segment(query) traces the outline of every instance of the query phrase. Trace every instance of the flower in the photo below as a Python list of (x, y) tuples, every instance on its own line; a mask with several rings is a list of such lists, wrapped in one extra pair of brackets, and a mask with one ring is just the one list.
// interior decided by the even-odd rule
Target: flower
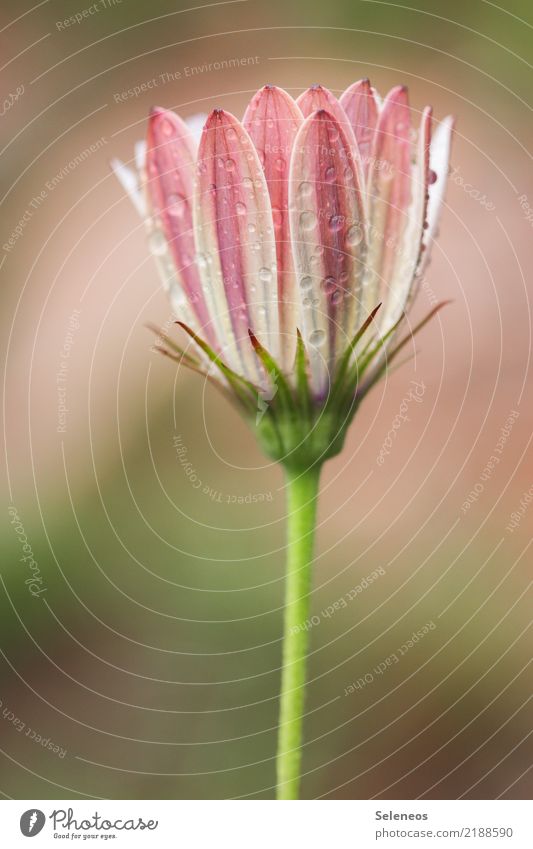
[(137, 174), (115, 161), (116, 173), (146, 222), (150, 249), (157, 259), (179, 323), (197, 345), (194, 356), (165, 336), (162, 352), (215, 380), (255, 425), (267, 454), (287, 464), (315, 463), (338, 452), (358, 404), (408, 340), (438, 309), (400, 341), (397, 334), (413, 301), (437, 227), (448, 169), (453, 118), (445, 118), (432, 134), (432, 109), (426, 106), (415, 130), (406, 87), (397, 85), (382, 100), (366, 78), (351, 85), (338, 99), (323, 86), (314, 85), (295, 100), (280, 88), (268, 84), (254, 95), (241, 122), (224, 109), (214, 109), (205, 120), (198, 147), (187, 124), (173, 112), (157, 108), (150, 115), (146, 148), (136, 147)]

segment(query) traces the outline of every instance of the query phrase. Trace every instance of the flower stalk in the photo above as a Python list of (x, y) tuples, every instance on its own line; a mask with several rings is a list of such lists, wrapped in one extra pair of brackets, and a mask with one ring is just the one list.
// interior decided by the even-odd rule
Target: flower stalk
[(278, 744), (276, 764), (277, 798), (281, 800), (297, 799), (299, 795), (307, 658), (309, 636), (304, 625), (309, 617), (311, 596), (313, 554), (315, 537), (318, 491), (321, 467), (317, 465), (301, 473), (290, 471), (286, 472), (287, 498), (287, 554), (283, 640)]

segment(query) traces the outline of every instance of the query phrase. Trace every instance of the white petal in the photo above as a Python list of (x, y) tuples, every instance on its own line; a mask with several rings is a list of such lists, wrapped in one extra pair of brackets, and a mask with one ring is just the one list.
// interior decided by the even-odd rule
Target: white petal
[(452, 138), (454, 125), (454, 116), (447, 116), (437, 127), (434, 133), (430, 149), (430, 169), (437, 177), (429, 186), (429, 196), (427, 210), (427, 220), (428, 226), (425, 232), (424, 239), (425, 250), (421, 265), (423, 266), (427, 260), (431, 243), (436, 238), (438, 226), (442, 209), (448, 173)]
[(208, 117), (207, 113), (197, 113), (184, 120), (190, 131), (195, 143), (196, 147), (198, 147), (200, 142), (201, 137), (204, 126)]
[(143, 175), (145, 168), (146, 156), (147, 144), (145, 140), (139, 140), (134, 144), (135, 159), (136, 167), (139, 175)]
[(117, 178), (141, 217), (145, 219), (147, 215), (147, 209), (144, 195), (139, 185), (139, 181), (138, 176), (134, 170), (127, 167), (120, 159), (111, 159), (111, 166)]
[(407, 307), (413, 287), (416, 272), (420, 259), (425, 230), (424, 225), (427, 213), (429, 156), (431, 136), (431, 107), (426, 107), (422, 114), (417, 147), (416, 160), (412, 168), (411, 184), (412, 189), (407, 221), (398, 252), (397, 262), (386, 300), (380, 325), (381, 332), (385, 334), (392, 328)]

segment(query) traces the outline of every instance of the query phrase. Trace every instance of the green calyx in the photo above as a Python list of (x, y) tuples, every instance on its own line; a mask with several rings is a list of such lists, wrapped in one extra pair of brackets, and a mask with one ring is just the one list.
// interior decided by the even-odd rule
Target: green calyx
[(289, 471), (297, 472), (321, 466), (324, 461), (338, 454), (342, 449), (349, 426), (361, 401), (375, 384), (385, 374), (391, 363), (410, 340), (447, 302), (439, 304), (399, 342), (384, 350), (385, 345), (394, 336), (403, 320), (405, 315), (385, 334), (376, 333), (374, 319), (381, 305), (373, 310), (337, 362), (326, 398), (314, 399), (310, 385), (307, 352), (299, 331), (293, 370), (289, 379), (274, 358), (250, 330), (250, 342), (268, 381), (268, 390), (262, 389), (230, 369), (216, 353), (184, 323), (177, 322), (194, 341), (206, 357), (225, 379), (224, 386), (207, 372), (205, 365), (178, 347), (167, 336), (161, 337), (168, 347), (157, 346), (165, 355), (212, 380), (238, 408), (248, 421), (266, 455), (281, 464)]

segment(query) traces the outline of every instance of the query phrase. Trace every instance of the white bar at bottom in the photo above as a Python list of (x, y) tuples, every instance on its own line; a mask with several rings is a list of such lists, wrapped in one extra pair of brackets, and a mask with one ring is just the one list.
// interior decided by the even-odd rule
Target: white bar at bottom
[[(155, 800), (111, 801), (9, 801), (0, 802), (0, 845), (7, 847), (29, 846), (42, 847), (78, 844), (104, 846), (185, 847), (199, 849), (292, 849), (325, 849), (332, 846), (360, 849), (373, 846), (424, 849), (428, 847), (508, 847), (512, 849), (533, 849), (532, 803), (528, 801), (365, 801), (311, 801), (289, 802), (263, 801), (164, 801)], [(35, 844), (27, 843), (32, 836), (37, 840)]]

